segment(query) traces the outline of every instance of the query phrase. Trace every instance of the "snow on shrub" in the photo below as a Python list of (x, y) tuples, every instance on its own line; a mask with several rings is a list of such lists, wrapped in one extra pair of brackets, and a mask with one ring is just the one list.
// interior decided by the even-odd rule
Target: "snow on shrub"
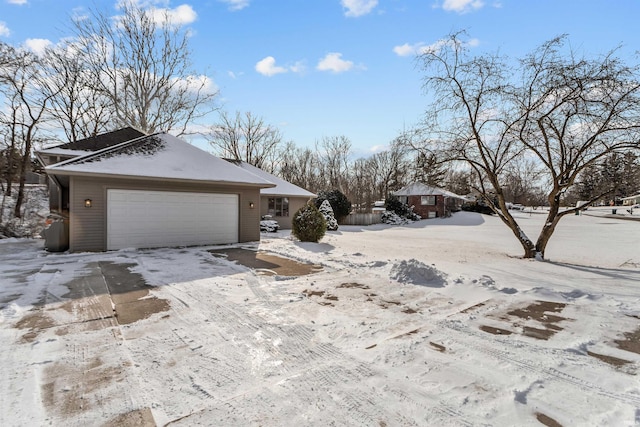
[(322, 214), (326, 222), (326, 226), (328, 231), (334, 231), (338, 229), (338, 223), (334, 215), (333, 210), (329, 201), (325, 199), (322, 203), (319, 208), (320, 213)]
[(382, 222), (388, 224), (406, 224), (411, 222), (420, 220), (421, 218), (419, 215), (413, 212), (413, 206), (410, 207), (406, 204), (400, 201), (397, 196), (389, 196), (385, 201), (385, 206), (386, 212), (382, 216)]
[(306, 242), (318, 242), (325, 234), (327, 227), (324, 217), (312, 202), (307, 204), (295, 212), (292, 222), (292, 234), (301, 241)]
[(351, 203), (345, 195), (339, 190), (336, 189), (328, 192), (324, 191), (320, 192), (318, 197), (316, 200), (315, 206), (319, 208), (324, 200), (328, 200), (331, 206), (335, 216), (338, 222), (339, 222), (351, 212)]
[[(13, 217), (13, 212), (16, 201), (14, 197), (8, 196), (0, 189), (0, 198), (2, 210), (0, 213), (0, 238), (14, 237), (19, 238), (39, 238), (42, 230), (44, 226), (44, 222), (49, 212), (48, 188), (44, 185), (26, 185), (24, 191), (24, 197), (21, 210), (22, 218), (17, 218)], [(17, 184), (13, 189), (17, 194)]]
[(401, 225), (408, 224), (421, 219), (421, 217), (416, 214), (410, 218), (402, 217), (391, 211), (386, 211), (381, 213), (381, 222), (386, 224), (397, 225)]
[(432, 265), (432, 267), (414, 259), (407, 260), (409, 261), (403, 260), (393, 265), (391, 270), (390, 277), (398, 282), (418, 285), (436, 288), (446, 286), (447, 282), (445, 273), (437, 269)]

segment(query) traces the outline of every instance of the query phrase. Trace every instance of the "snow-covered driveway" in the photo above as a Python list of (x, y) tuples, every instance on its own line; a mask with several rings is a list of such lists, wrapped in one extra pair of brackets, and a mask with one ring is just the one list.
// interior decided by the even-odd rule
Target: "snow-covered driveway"
[[(316, 244), (294, 242), (286, 232), (263, 234), (262, 242), (249, 248), (323, 266), (322, 271), (298, 277), (265, 275), (210, 253), (211, 248), (162, 249), (91, 254), (45, 254), (36, 240), (0, 241), (0, 361), (0, 425), (347, 425), (351, 426), (442, 425), (632, 425), (640, 423), (640, 249), (640, 223), (584, 216), (563, 219), (547, 251), (549, 262), (522, 261), (516, 241), (496, 218), (461, 212), (450, 219), (422, 221), (408, 226), (343, 227)], [(542, 215), (520, 213), (525, 229), (533, 229), (543, 221)]]

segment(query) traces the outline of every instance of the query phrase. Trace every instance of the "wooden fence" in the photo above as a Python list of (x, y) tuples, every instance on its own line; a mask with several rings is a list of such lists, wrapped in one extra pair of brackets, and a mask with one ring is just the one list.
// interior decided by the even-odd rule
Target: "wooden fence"
[(342, 219), (340, 225), (368, 225), (377, 224), (381, 223), (381, 213), (353, 213)]

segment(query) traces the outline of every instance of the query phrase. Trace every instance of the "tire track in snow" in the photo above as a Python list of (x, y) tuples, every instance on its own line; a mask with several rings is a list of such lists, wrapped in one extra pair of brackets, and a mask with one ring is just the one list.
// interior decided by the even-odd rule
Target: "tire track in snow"
[[(203, 357), (211, 353), (210, 365), (197, 363), (193, 368), (197, 372), (189, 377), (194, 390), (203, 392), (198, 409), (194, 408), (191, 415), (180, 414), (182, 422), (216, 419), (233, 422), (252, 422), (251, 414), (270, 413), (273, 405), (279, 405), (283, 395), (289, 395), (294, 404), (313, 404), (332, 409), (332, 420), (358, 426), (378, 425), (382, 422), (392, 426), (399, 422), (403, 425), (420, 425), (420, 414), (431, 413), (450, 424), (466, 426), (475, 424), (466, 420), (463, 414), (433, 397), (421, 403), (393, 391), (375, 388), (373, 384), (380, 380), (387, 384), (390, 380), (387, 373), (374, 370), (371, 365), (343, 352), (332, 343), (319, 340), (313, 326), (293, 323), (281, 316), (270, 316), (273, 311), (282, 307), (277, 296), (270, 295), (258, 276), (248, 273), (246, 282), (249, 289), (257, 298), (257, 304), (243, 305), (209, 296), (201, 298), (192, 288), (171, 287), (166, 290), (184, 305), (185, 321), (192, 310), (202, 313), (208, 325), (215, 325), (216, 332), (208, 342), (203, 342), (188, 323), (172, 330), (178, 342)], [(250, 373), (262, 377), (258, 380), (247, 373), (246, 361), (252, 362), (250, 351), (257, 347), (281, 364)], [(228, 345), (249, 349), (249, 354), (232, 356), (231, 352), (223, 350)], [(419, 409), (415, 419), (407, 417), (399, 408), (411, 407)], [(211, 387), (213, 377), (220, 378), (221, 388)], [(278, 397), (274, 402), (265, 395), (275, 393)], [(294, 411), (293, 406), (286, 406), (282, 411)], [(346, 281), (351, 278), (348, 272), (342, 272)]]
[[(463, 325), (458, 321), (439, 321), (438, 325), (462, 335), (463, 339), (450, 338), (454, 340), (462, 347), (470, 347), (496, 359), (503, 361), (522, 369), (539, 374), (544, 375), (547, 379), (560, 381), (578, 388), (580, 391), (588, 394), (593, 393), (618, 401), (622, 401), (635, 405), (640, 406), (640, 396), (629, 393), (620, 393), (613, 391), (607, 390), (595, 383), (577, 377), (552, 367), (547, 367), (537, 363), (517, 358), (514, 353), (492, 347), (486, 344), (488, 339), (491, 343), (504, 347), (505, 344), (496, 340), (488, 334), (481, 335), (479, 331), (475, 331), (468, 327)], [(529, 347), (528, 354), (541, 354), (541, 347), (532, 346), (522, 342), (517, 343)], [(546, 348), (545, 352), (549, 353)]]

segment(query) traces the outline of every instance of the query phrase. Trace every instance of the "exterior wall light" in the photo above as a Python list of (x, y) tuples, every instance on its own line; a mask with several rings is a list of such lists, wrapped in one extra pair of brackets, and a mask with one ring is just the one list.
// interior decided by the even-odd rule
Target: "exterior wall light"
[(84, 203), (85, 208), (91, 208), (92, 206), (92, 200), (90, 199), (86, 199), (85, 198)]
[(254, 209), (255, 206), (253, 202), (249, 202), (249, 205), (250, 209)]

